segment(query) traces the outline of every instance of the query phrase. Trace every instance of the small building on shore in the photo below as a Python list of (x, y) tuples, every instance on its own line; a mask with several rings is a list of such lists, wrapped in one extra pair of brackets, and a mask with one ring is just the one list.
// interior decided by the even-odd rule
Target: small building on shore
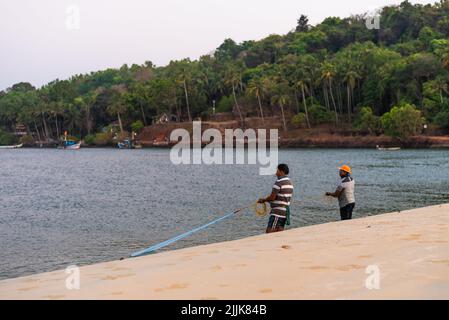
[(28, 131), (26, 126), (22, 124), (17, 124), (15, 127), (15, 135), (19, 137), (22, 137), (28, 135)]
[(180, 120), (178, 116), (173, 114), (172, 114), (163, 113), (155, 117), (153, 117), (153, 124), (163, 124), (175, 122), (179, 122)]

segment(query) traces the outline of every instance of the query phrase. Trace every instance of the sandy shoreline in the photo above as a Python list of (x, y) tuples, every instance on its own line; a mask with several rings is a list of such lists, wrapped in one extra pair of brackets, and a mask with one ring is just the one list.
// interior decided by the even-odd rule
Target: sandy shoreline
[[(235, 241), (190, 248), (138, 258), (80, 267), (80, 290), (66, 290), (66, 275), (65, 270), (0, 281), (0, 299), (449, 299), (449, 204), (437, 206), (376, 216), (345, 222), (336, 222), (291, 230), (273, 235), (262, 235)], [(367, 278), (372, 279), (372, 267), (380, 271), (380, 289), (369, 290), (366, 286)]]

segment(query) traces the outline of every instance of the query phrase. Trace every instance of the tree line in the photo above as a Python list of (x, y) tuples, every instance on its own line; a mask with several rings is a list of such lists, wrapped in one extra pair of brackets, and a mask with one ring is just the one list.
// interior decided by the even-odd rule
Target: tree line
[(102, 132), (112, 123), (116, 123), (120, 131), (138, 130), (152, 123), (153, 119), (162, 113), (173, 114), (181, 121), (191, 121), (196, 118), (207, 118), (214, 112), (233, 112), (243, 126), (245, 117), (254, 116), (262, 118), (273, 115), (280, 116), (284, 130), (294, 127), (310, 128), (323, 123), (370, 132), (384, 131), (388, 134), (399, 135), (403, 133), (390, 129), (395, 117), (412, 117), (417, 129), (423, 123), (449, 129), (449, 0), (444, 0), (431, 5), (410, 4), (407, 0), (396, 6), (387, 6), (379, 10), (380, 29), (369, 30), (366, 26), (367, 14), (350, 16), (346, 18), (330, 17), (315, 26), (310, 25), (307, 16), (301, 15), (294, 30), (284, 35), (271, 35), (259, 41), (246, 41), (239, 43), (227, 38), (212, 54), (205, 55), (194, 61), (187, 59), (172, 61), (166, 66), (158, 67), (149, 61), (141, 65), (124, 65), (118, 69), (111, 69), (74, 76), (67, 80), (56, 80), (37, 89), (28, 83), (18, 83), (0, 93), (0, 136), (12, 131), (17, 124), (21, 124), (40, 141), (59, 138), (65, 130), (80, 138)]

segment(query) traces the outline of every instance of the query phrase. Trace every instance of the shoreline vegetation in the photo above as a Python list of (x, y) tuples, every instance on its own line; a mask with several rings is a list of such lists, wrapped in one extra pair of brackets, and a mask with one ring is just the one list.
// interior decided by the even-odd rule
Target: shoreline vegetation
[[(295, 29), (283, 35), (271, 35), (258, 41), (245, 41), (239, 44), (228, 38), (212, 53), (195, 60), (186, 59), (174, 61), (165, 66), (155, 66), (151, 61), (83, 74), (77, 74), (66, 80), (57, 79), (37, 89), (27, 81), (15, 84), (0, 93), (0, 145), (12, 145), (22, 143), (26, 146), (56, 144), (66, 131), (77, 141), (83, 140), (86, 145), (105, 146), (132, 138), (134, 133), (142, 135), (156, 125), (173, 123), (180, 126), (200, 118), (204, 122), (235, 122), (239, 128), (265, 128), (274, 126), (282, 132), (281, 146), (322, 147), (342, 146), (367, 147), (384, 144), (410, 147), (447, 146), (438, 136), (448, 137), (449, 126), (449, 0), (443, 0), (432, 5), (412, 4), (408, 1), (378, 9), (381, 29), (370, 29), (366, 27), (367, 14), (359, 14), (344, 18), (329, 17), (316, 25), (311, 25), (306, 15), (300, 14)], [(323, 126), (329, 129), (320, 135), (306, 136), (311, 132), (318, 132)], [(164, 145), (165, 141), (147, 141), (146, 145)], [(258, 119), (258, 125), (252, 125), (253, 119)]]
[[(287, 133), (282, 132), (281, 125), (278, 117), (265, 119), (265, 124), (269, 119), (271, 126), (262, 125), (260, 118), (249, 118), (245, 119), (245, 123), (252, 126), (245, 129), (254, 129), (257, 134), (257, 129), (278, 129), (280, 133), (280, 137), (278, 141), (278, 145), (280, 149), (293, 148), (374, 148), (378, 146), (387, 147), (400, 147), (406, 149), (421, 149), (440, 148), (445, 149), (449, 148), (449, 136), (441, 135), (424, 134), (403, 139), (392, 137), (382, 134), (377, 135), (369, 134), (361, 134), (352, 130), (337, 130), (331, 126), (322, 125), (316, 128), (306, 129), (295, 129), (291, 130)], [(170, 148), (176, 144), (176, 141), (170, 141), (170, 134), (173, 130), (180, 129), (184, 129), (192, 133), (192, 123), (185, 122), (183, 123), (175, 123), (159, 124), (143, 128), (141, 132), (136, 139), (143, 148)], [(217, 129), (222, 133), (223, 147), (225, 147), (225, 129), (230, 129), (234, 130), (240, 128), (239, 122), (235, 120), (223, 122), (206, 121), (201, 123), (202, 127), (201, 134), (208, 129)], [(82, 148), (117, 148), (117, 140), (110, 139), (99, 145), (89, 144), (82, 140)], [(24, 148), (55, 148), (55, 142), (40, 145), (25, 145)], [(248, 147), (248, 139), (241, 141), (245, 147)], [(212, 141), (202, 141), (202, 148)], [(265, 144), (270, 145), (270, 140), (268, 136)]]
[[(339, 222), (335, 222), (289, 230), (281, 233), (256, 236), (228, 242), (218, 243), (159, 253), (143, 257), (83, 266), (79, 268), (80, 284), (79, 290), (67, 290), (66, 285), (70, 275), (62, 270), (0, 281), (0, 299), (40, 299), (47, 300), (70, 299), (232, 299), (258, 300), (275, 299), (448, 299), (449, 223), (449, 204), (435, 206)], [(273, 270), (284, 270), (274, 280), (266, 275), (271, 274)], [(373, 273), (376, 269), (380, 274), (380, 280), (372, 282)], [(370, 285), (378, 285), (378, 290)]]

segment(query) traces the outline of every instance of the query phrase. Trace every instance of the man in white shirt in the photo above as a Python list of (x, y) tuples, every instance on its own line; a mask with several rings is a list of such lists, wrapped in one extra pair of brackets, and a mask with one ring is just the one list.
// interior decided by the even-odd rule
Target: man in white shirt
[(351, 220), (353, 211), (355, 207), (355, 180), (351, 176), (351, 169), (348, 165), (343, 165), (339, 170), (341, 181), (337, 187), (336, 191), (333, 193), (327, 191), (326, 196), (330, 196), (338, 198), (340, 210), (341, 220)]

